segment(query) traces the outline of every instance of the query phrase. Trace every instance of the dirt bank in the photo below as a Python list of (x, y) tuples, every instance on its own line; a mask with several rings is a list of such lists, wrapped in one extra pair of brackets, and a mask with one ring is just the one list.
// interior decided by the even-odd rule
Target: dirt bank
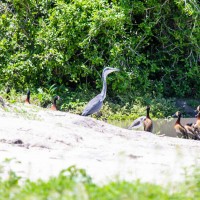
[[(28, 178), (35, 180), (39, 178), (46, 179), (50, 176), (58, 175), (59, 171), (75, 164), (77, 167), (86, 169), (89, 175), (93, 177), (94, 181), (101, 184), (114, 179), (120, 179), (133, 180), (138, 179), (159, 184), (165, 185), (169, 182), (180, 181), (184, 178), (184, 167), (188, 167), (192, 165), (197, 165), (200, 161), (199, 151), (200, 147), (200, 142), (198, 141), (167, 137), (161, 137), (145, 132), (128, 130), (113, 126), (101, 121), (96, 120), (89, 117), (84, 117), (68, 113), (58, 111), (54, 112), (46, 110), (42, 110), (38, 107), (17, 105), (17, 106), (0, 111), (0, 162), (4, 167), (4, 172), (1, 176), (6, 177), (7, 172), (11, 169), (24, 178)], [(5, 163), (5, 159), (11, 162)]]

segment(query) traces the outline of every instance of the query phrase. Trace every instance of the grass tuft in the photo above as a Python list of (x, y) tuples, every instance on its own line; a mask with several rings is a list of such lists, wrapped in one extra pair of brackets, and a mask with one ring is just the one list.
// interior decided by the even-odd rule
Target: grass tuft
[(193, 173), (193, 176), (186, 177), (186, 181), (183, 183), (178, 185), (174, 192), (170, 192), (170, 188), (168, 189), (162, 187), (158, 185), (147, 183), (142, 183), (138, 180), (133, 182), (121, 181), (111, 182), (105, 185), (101, 186), (94, 184), (91, 177), (87, 175), (86, 171), (82, 169), (78, 169), (74, 166), (72, 166), (67, 169), (60, 172), (60, 174), (56, 177), (52, 177), (47, 181), (39, 180), (35, 182), (29, 181), (31, 180), (26, 180), (23, 184), (19, 184), (20, 178), (15, 173), (11, 171), (7, 180), (0, 180), (0, 194), (1, 200), (22, 200), (29, 199), (27, 200), (35, 199), (39, 200), (50, 199), (61, 199), (74, 200), (78, 199), (85, 200), (134, 200), (141, 200), (145, 199), (154, 200), (179, 200), (200, 199), (200, 171), (198, 170)]

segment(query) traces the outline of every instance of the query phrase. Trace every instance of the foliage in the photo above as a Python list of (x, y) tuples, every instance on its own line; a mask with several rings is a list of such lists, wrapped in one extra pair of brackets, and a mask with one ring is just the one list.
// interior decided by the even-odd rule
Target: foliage
[(185, 182), (181, 184), (177, 185), (177, 187), (172, 189), (175, 191), (173, 193), (168, 190), (163, 188), (160, 186), (148, 183), (142, 183), (139, 181), (130, 182), (122, 181), (111, 182), (105, 185), (101, 186), (94, 184), (91, 177), (87, 175), (86, 171), (82, 169), (78, 169), (74, 166), (72, 166), (67, 169), (60, 172), (60, 174), (56, 177), (52, 177), (47, 181), (40, 180), (33, 182), (29, 180), (25, 180), (23, 184), (20, 183), (20, 178), (15, 173), (11, 171), (7, 180), (0, 180), (0, 195), (2, 200), (34, 199), (40, 200), (41, 199), (69, 199), (67, 200), (78, 199), (85, 200), (94, 199), (105, 200), (114, 199), (118, 200), (125, 199), (129, 200), (134, 199), (148, 199), (153, 200), (160, 199), (167, 200), (172, 199), (181, 200), (198, 199), (200, 196), (199, 188), (200, 180), (199, 172), (195, 172), (193, 176), (189, 177), (188, 175)]
[(27, 88), (48, 88), (52, 85), (68, 87), (74, 89), (80, 88), (97, 89), (101, 87), (100, 74), (104, 66), (112, 66), (121, 68), (121, 72), (116, 75), (111, 75), (108, 79), (110, 94), (113, 98), (117, 93), (125, 97), (128, 92), (143, 95), (149, 94), (171, 96), (193, 96), (200, 97), (199, 87), (200, 87), (199, 75), (200, 55), (200, 9), (199, 2), (195, 0), (186, 1), (180, 0), (165, 1), (159, 0), (149, 0), (145, 1), (135, 0), (96, 0), (92, 1), (82, 0), (43, 0), (39, 1), (31, 0), (1, 0), (0, 5), (0, 76), (1, 84), (9, 84), (12, 88), (23, 91)]
[[(107, 98), (104, 102), (103, 106), (99, 114), (91, 115), (94, 117), (102, 120), (106, 120), (110, 121), (115, 120), (121, 121), (126, 120), (133, 120), (141, 116), (146, 115), (146, 105), (151, 105), (151, 112), (150, 114), (152, 118), (164, 118), (175, 113), (176, 109), (175, 104), (175, 100), (171, 98), (166, 99), (161, 97), (153, 97), (149, 96), (143, 97), (136, 97), (133, 99), (133, 95), (124, 97), (118, 96), (114, 98)], [(81, 114), (85, 106), (91, 98), (95, 96), (99, 92), (95, 90), (79, 90), (71, 91), (64, 87), (57, 87), (53, 85), (48, 88), (40, 88), (37, 90), (31, 90), (31, 95), (30, 100), (32, 105), (43, 106), (41, 107), (48, 108), (52, 104), (52, 100), (54, 96), (59, 95), (61, 98), (61, 100), (57, 101), (57, 106), (60, 111), (69, 112), (77, 114)], [(24, 103), (26, 97), (26, 93), (21, 94), (16, 92), (16, 90), (12, 89), (7, 100), (10, 103)], [(1, 96), (6, 99), (7, 94), (3, 91), (0, 91)]]

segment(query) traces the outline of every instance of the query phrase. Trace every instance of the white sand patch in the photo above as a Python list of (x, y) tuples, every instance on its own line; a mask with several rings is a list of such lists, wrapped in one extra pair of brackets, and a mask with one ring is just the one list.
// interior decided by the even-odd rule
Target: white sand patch
[[(4, 167), (4, 173), (0, 175), (5, 178), (7, 173), (10, 169), (14, 171), (23, 178), (28, 178), (35, 180), (41, 178), (46, 180), (51, 176), (56, 176), (61, 170), (75, 164), (77, 167), (86, 169), (87, 173), (92, 176), (95, 182), (101, 184), (111, 180), (124, 179), (129, 181), (139, 179), (158, 184), (167, 185), (169, 182), (182, 181), (184, 177), (184, 168), (199, 164), (200, 160), (199, 152), (200, 146), (200, 142), (198, 141), (166, 137), (160, 137), (147, 132), (128, 130), (113, 126), (101, 121), (88, 117), (84, 117), (64, 112), (43, 110), (36, 107), (26, 107), (22, 106), (22, 112), (6, 112), (2, 110), (0, 114), (0, 162)], [(8, 163), (2, 163), (7, 158), (14, 158)]]

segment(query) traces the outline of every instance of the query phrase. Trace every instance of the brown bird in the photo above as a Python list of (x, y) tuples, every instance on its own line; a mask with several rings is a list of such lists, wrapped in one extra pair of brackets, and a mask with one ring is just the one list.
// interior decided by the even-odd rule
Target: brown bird
[(56, 101), (61, 99), (60, 98), (59, 96), (55, 96), (53, 100), (53, 103), (51, 107), (51, 110), (56, 111), (57, 110), (57, 106)]
[(195, 132), (198, 134), (200, 134), (200, 110), (197, 115), (194, 117), (197, 117), (196, 123), (195, 123), (193, 127), (194, 127)]
[(5, 90), (6, 95), (6, 99), (8, 99), (9, 101), (10, 97), (10, 87), (8, 85)]
[(184, 127), (186, 130), (188, 134), (189, 138), (196, 140), (199, 139), (198, 135), (196, 133), (194, 128), (194, 124), (192, 123), (187, 123)]
[(180, 122), (181, 118), (181, 114), (182, 115), (180, 111), (178, 111), (172, 116), (174, 117), (178, 117), (178, 118), (174, 126), (174, 128), (178, 134), (179, 135), (180, 134), (184, 138), (188, 139), (188, 134), (186, 129), (182, 126)]
[(27, 96), (25, 102), (25, 104), (30, 104), (30, 90), (27, 91)]
[(147, 106), (146, 110), (147, 112), (146, 117), (143, 123), (144, 127), (144, 131), (152, 132), (153, 128), (153, 123), (149, 115), (150, 107), (151, 106)]
[(198, 112), (200, 112), (200, 104), (195, 111)]
[(0, 96), (0, 104), (3, 106), (1, 107), (5, 107), (5, 103), (3, 98)]

